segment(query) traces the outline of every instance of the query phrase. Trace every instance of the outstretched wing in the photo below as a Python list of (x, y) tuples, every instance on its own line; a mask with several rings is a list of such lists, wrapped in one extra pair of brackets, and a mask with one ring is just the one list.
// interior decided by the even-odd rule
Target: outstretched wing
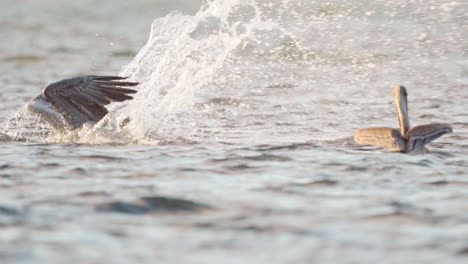
[(391, 151), (398, 152), (406, 152), (406, 144), (405, 140), (401, 137), (400, 133), (397, 129), (387, 128), (367, 128), (358, 130), (355, 134), (355, 141), (359, 144), (367, 145), (371, 145), (387, 149)]
[(452, 127), (447, 124), (438, 123), (440, 124), (432, 124), (417, 126), (410, 129), (407, 134), (408, 141), (407, 145), (408, 151), (412, 151), (416, 149), (420, 149), (427, 144), (443, 135), (448, 133), (452, 133)]
[(51, 84), (44, 90), (43, 94), (50, 102), (54, 109), (62, 114), (68, 124), (74, 128), (79, 128), (85, 123), (90, 121), (97, 122), (103, 118), (109, 112), (104, 106), (112, 102), (120, 102), (132, 99), (130, 95), (136, 93), (136, 90), (125, 88), (123, 87), (130, 87), (138, 85), (138, 83), (125, 81), (126, 78), (115, 76), (83, 76), (64, 80)]

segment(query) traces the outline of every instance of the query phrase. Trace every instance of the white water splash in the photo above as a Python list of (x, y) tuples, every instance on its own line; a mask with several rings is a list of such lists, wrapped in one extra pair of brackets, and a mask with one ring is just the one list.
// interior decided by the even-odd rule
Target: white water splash
[[(326, 1), (281, 0), (276, 1), (258, 0), (219, 0), (207, 2), (195, 16), (172, 13), (153, 22), (149, 39), (132, 62), (123, 68), (120, 74), (141, 83), (134, 100), (111, 106), (110, 113), (92, 129), (86, 128), (71, 139), (88, 144), (115, 143), (121, 144), (134, 143), (153, 144), (183, 140), (190, 141), (221, 141), (232, 144), (246, 144), (270, 141), (285, 141), (302, 142), (312, 139), (333, 139), (350, 136), (364, 119), (377, 121), (375, 125), (390, 123), (393, 119), (392, 107), (378, 107), (390, 101), (389, 91), (397, 82), (407, 85), (415, 99), (430, 93), (432, 97), (441, 98), (447, 93), (467, 93), (450, 87), (465, 87), (466, 56), (459, 56), (466, 48), (462, 27), (464, 13), (459, 1), (442, 1), (428, 5), (426, 1)], [(367, 104), (368, 98), (373, 98), (373, 104)], [(60, 137), (60, 143), (71, 137)]]
[[(134, 100), (125, 105), (118, 106), (92, 131), (101, 133), (105, 130), (112, 133), (114, 140), (116, 131), (125, 133), (124, 138), (135, 140), (140, 142), (157, 140), (166, 135), (172, 129), (168, 123), (174, 115), (188, 110), (194, 103), (195, 96), (199, 90), (213, 82), (215, 77), (229, 61), (241, 43), (253, 35), (254, 30), (261, 28), (271, 30), (275, 23), (262, 21), (258, 7), (258, 3), (254, 1), (215, 1), (205, 6), (194, 16), (187, 16), (177, 13), (173, 13), (161, 19), (156, 19), (153, 23), (149, 40), (132, 62), (121, 70), (121, 75), (140, 82), (139, 91)], [(122, 122), (130, 121), (122, 128)]]

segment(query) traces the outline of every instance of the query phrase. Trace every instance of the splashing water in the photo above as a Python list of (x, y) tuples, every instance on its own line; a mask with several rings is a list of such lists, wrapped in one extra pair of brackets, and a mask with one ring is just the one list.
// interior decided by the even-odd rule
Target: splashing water
[[(468, 89), (458, 89), (468, 84), (463, 72), (467, 67), (466, 56), (460, 56), (466, 48), (462, 30), (463, 10), (461, 2), (449, 1), (428, 4), (424, 1), (328, 1), (297, 1), (227, 0), (207, 2), (195, 16), (172, 13), (153, 22), (149, 40), (132, 62), (119, 73), (141, 83), (135, 99), (125, 104), (112, 105), (108, 116), (93, 128), (80, 130), (79, 143), (154, 143), (182, 140), (249, 144), (253, 142), (297, 142), (310, 140), (311, 134), (316, 139), (329, 139), (349, 136), (363, 118), (393, 122), (392, 109), (383, 103), (390, 101), (389, 90), (397, 83), (408, 85), (413, 98), (427, 95), (429, 90), (432, 98), (441, 98), (448, 94), (466, 96)], [(443, 118), (449, 116), (443, 112), (437, 116)], [(371, 98), (375, 101), (370, 106), (366, 102)], [(370, 109), (363, 114), (363, 109)]]
[(173, 128), (169, 125), (170, 119), (179, 113), (189, 112), (194, 103), (195, 96), (200, 89), (214, 83), (219, 83), (236, 77), (234, 73), (226, 75), (226, 68), (234, 58), (241, 44), (254, 35), (255, 30), (263, 29), (272, 30), (279, 27), (273, 22), (264, 22), (260, 15), (259, 4), (253, 1), (217, 1), (206, 6), (194, 17), (184, 16), (178, 13), (174, 13), (162, 19), (157, 19), (153, 23), (149, 41), (132, 63), (124, 68), (120, 74), (130, 76), (143, 83), (137, 98), (125, 106), (116, 108), (96, 130), (107, 129), (114, 132), (119, 130), (124, 120), (131, 120), (124, 130), (134, 139), (146, 140), (166, 138)]

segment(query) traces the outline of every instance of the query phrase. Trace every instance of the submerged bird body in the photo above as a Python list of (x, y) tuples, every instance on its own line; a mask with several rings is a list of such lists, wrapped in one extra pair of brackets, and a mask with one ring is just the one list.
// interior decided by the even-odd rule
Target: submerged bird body
[(367, 128), (358, 130), (355, 135), (355, 141), (359, 144), (373, 145), (379, 147), (385, 148), (391, 151), (407, 153), (414, 151), (419, 151), (424, 150), (425, 145), (447, 133), (451, 133), (452, 129), (450, 125), (441, 123), (437, 124), (428, 124), (410, 128), (407, 99), (407, 92), (405, 88), (401, 86), (397, 86), (394, 90), (393, 94), (395, 101), (399, 123), (399, 129), (387, 128)]
[(51, 84), (45, 88), (43, 93), (28, 103), (28, 110), (47, 122), (59, 131), (80, 129), (86, 123), (95, 124), (104, 117), (109, 111), (104, 107), (112, 102), (121, 102), (132, 99), (131, 95), (138, 91), (124, 87), (130, 87), (138, 85), (138, 83), (125, 81), (127, 78), (114, 76), (84, 76), (64, 80)]

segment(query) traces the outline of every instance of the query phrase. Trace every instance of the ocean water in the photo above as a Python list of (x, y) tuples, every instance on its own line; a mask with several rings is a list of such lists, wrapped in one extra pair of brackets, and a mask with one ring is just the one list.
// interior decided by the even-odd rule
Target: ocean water
[[(199, 1), (116, 1), (0, 0), (1, 5), (10, 7), (0, 11), (0, 80), (3, 84), (0, 96), (0, 259), (3, 263), (142, 263), (466, 263), (468, 256), (468, 116), (468, 5), (463, 1), (390, 1), (231, 0)], [(50, 82), (83, 74), (120, 74), (140, 83), (134, 100), (110, 106), (110, 114), (96, 125), (73, 134), (58, 135), (25, 111), (23, 106)], [(378, 126), (398, 127), (391, 91), (398, 83), (408, 88), (410, 118), (413, 125), (442, 122), (451, 124), (455, 132), (431, 143), (425, 153), (406, 155), (355, 145), (352, 136), (358, 128)]]

